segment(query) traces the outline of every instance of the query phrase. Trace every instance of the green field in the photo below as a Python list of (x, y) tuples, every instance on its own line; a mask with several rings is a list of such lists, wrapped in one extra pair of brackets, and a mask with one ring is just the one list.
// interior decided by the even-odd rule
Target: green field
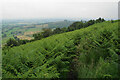
[[(15, 22), (9, 23), (10, 22), (3, 23), (2, 28), (2, 37), (3, 35), (2, 40), (2, 44), (5, 44), (9, 38), (14, 38), (13, 35), (17, 35), (24, 36), (28, 37), (33, 38), (31, 34), (25, 35), (24, 34), (25, 32), (29, 32), (27, 33), (31, 32), (35, 32), (40, 31), (41, 32), (43, 28), (52, 28), (50, 29), (56, 28), (67, 27), (73, 23), (73, 21), (59, 21), (55, 22), (41, 23), (29, 23), (31, 22), (27, 23), (23, 23), (17, 22), (13, 21)], [(46, 25), (48, 26), (43, 26)]]
[(2, 54), (3, 59), (1, 60), (3, 61), (2, 68), (2, 77), (5, 78), (55, 78), (70, 78), (68, 77), (75, 78), (120, 78), (118, 70), (119, 60), (118, 55), (120, 51), (119, 47), (120, 45), (120, 40), (118, 37), (118, 21), (111, 23), (110, 21), (106, 21), (102, 23), (98, 23), (88, 27), (73, 31), (60, 34), (58, 34), (39, 40), (15, 47), (11, 48), (3, 49)]

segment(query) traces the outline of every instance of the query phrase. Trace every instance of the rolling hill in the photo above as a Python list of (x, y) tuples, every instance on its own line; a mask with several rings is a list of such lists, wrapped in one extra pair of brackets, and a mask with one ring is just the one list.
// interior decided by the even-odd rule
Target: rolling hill
[(118, 20), (113, 23), (109, 22), (111, 21), (105, 21), (107, 22), (99, 23), (95, 24), (86, 28), (84, 28), (77, 30), (60, 34), (57, 34), (43, 39), (28, 43), (27, 44), (11, 48), (5, 49), (3, 49), (2, 54), (2, 60), (3, 62), (2, 67), (3, 65), (2, 74), (3, 78), (53, 78), (107, 78), (120, 78), (118, 72), (119, 59), (118, 57), (120, 50), (120, 40), (118, 37)]

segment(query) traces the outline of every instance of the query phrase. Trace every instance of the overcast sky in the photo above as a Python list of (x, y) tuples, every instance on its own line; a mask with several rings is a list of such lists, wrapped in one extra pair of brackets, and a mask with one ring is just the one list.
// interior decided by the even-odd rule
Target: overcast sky
[(21, 19), (28, 18), (26, 19), (33, 18), (89, 18), (96, 18), (101, 17), (109, 19), (117, 19), (118, 17), (118, 1), (120, 0), (1, 0), (1, 5), (0, 9), (2, 16), (0, 16), (0, 18), (7, 19)]

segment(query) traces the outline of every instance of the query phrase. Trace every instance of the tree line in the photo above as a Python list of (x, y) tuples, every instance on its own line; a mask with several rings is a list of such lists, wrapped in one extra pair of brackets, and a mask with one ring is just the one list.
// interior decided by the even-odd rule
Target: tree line
[(105, 21), (105, 19), (103, 18), (99, 18), (95, 20), (83, 21), (82, 20), (80, 21), (75, 22), (68, 27), (58, 28), (53, 29), (47, 28), (43, 29), (43, 32), (37, 33), (38, 34), (33, 34), (34, 39), (30, 40), (22, 40), (10, 38), (5, 45), (5, 47), (10, 47), (17, 46), (28, 43), (29, 42), (30, 42), (42, 39), (43, 38), (49, 37), (49, 36), (62, 33), (67, 32), (73, 31), (79, 29), (87, 27), (96, 23), (100, 23)]
[(95, 20), (83, 21), (74, 22), (73, 24), (66, 28), (66, 27), (61, 28), (57, 28), (53, 30), (49, 28), (45, 29), (43, 29), (43, 32), (38, 33), (33, 35), (33, 36), (35, 40), (39, 40), (43, 38), (45, 38), (52, 35), (56, 34), (60, 34), (61, 33), (73, 31), (79, 29), (87, 27), (96, 23), (100, 23), (106, 21), (102, 18), (99, 18)]

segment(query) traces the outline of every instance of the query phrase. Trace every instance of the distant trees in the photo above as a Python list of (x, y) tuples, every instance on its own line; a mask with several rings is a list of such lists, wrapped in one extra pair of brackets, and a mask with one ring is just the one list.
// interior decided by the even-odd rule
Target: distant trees
[[(48, 28), (44, 28), (42, 31), (42, 32), (35, 34), (33, 34), (34, 40), (26, 40), (12, 39), (11, 38), (7, 41), (7, 45), (5, 46), (12, 46), (10, 47), (17, 46), (23, 44), (27, 44), (25, 43), (29, 42), (42, 39), (43, 38), (45, 38), (52, 35), (57, 34), (63, 33), (66, 32), (72, 31), (83, 28), (87, 27), (96, 23), (100, 23), (106, 21), (102, 18), (99, 18), (95, 20), (83, 21), (85, 22), (81, 21), (75, 22), (72, 24), (67, 28), (66, 27), (53, 29)], [(111, 22), (113, 22), (112, 20)]]
[(56, 34), (58, 34), (62, 33), (67, 32), (68, 29), (65, 27), (61, 28), (57, 28), (52, 30), (53, 29), (43, 29), (43, 32), (37, 33), (38, 34), (33, 34), (34, 40), (39, 40), (46, 37)]
[(36, 34), (33, 34), (33, 36), (35, 40), (39, 40), (43, 38), (43, 35), (40, 33)]
[(91, 20), (83, 22), (82, 20), (78, 22), (75, 22), (72, 24), (67, 28), (65, 27), (61, 28), (57, 28), (53, 30), (51, 29), (43, 29), (43, 32), (35, 34), (33, 36), (35, 40), (39, 40), (46, 37), (50, 36), (54, 34), (57, 34), (67, 32), (72, 31), (83, 28), (87, 27), (96, 23), (104, 22), (105, 20), (103, 18), (99, 18), (95, 20)]
[(43, 29), (43, 32), (40, 34), (42, 34), (44, 38), (49, 36), (53, 34), (52, 29)]
[(9, 47), (17, 46), (20, 44), (14, 39), (10, 38), (7, 42), (5, 46), (11, 46)]
[(25, 44), (32, 41), (33, 40), (29, 41), (31, 40), (22, 40), (10, 38), (5, 45), (5, 47), (11, 47), (18, 46), (24, 44)]
[(33, 40), (18, 40), (19, 45), (24, 44), (25, 44), (32, 41)]
[(61, 28), (57, 28), (53, 30), (53, 34), (58, 34), (62, 32)]
[(98, 18), (100, 19), (96, 19), (96, 23), (104, 22), (105, 20), (102, 18)]
[(106, 21), (102, 18), (99, 18), (95, 20), (90, 20), (86, 22), (80, 21), (81, 22), (76, 22), (71, 25), (68, 27), (68, 31), (72, 31), (78, 29), (84, 28), (94, 24), (96, 23), (100, 23)]
[(87, 22), (87, 26), (93, 25), (95, 22), (95, 20), (90, 20)]
[(66, 32), (67, 32), (67, 28), (65, 27), (61, 28), (59, 29), (61, 29), (61, 33)]
[(85, 27), (84, 26), (84, 24), (81, 20), (80, 22), (76, 22), (71, 25), (68, 27), (68, 31), (71, 31)]
[(33, 34), (33, 36), (35, 40), (39, 40), (46, 37), (51, 36), (53, 33), (52, 29), (43, 29), (43, 32), (35, 34)]

